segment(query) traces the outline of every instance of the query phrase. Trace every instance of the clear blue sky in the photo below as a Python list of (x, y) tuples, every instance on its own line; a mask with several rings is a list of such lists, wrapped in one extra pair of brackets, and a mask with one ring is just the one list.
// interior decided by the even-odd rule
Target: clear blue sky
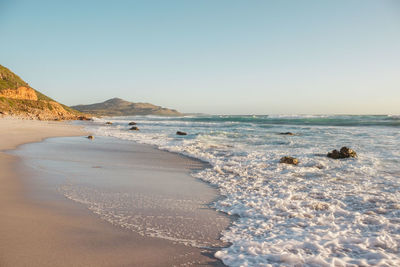
[(400, 1), (395, 0), (275, 1), (230, 0), (142, 1), (40, 1), (0, 0), (0, 63), (18, 74), (36, 89), (68, 105), (93, 103), (117, 96), (135, 102), (148, 102), (177, 109), (184, 112), (201, 112), (219, 114), (276, 114), (335, 113), (400, 114)]

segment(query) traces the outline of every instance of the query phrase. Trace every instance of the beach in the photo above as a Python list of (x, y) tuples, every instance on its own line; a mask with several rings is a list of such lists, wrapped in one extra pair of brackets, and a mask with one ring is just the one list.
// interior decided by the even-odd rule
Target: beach
[[(92, 121), (67, 123), (18, 120), (1, 120), (2, 146), (0, 207), (4, 214), (0, 222), (0, 266), (222, 266), (292, 266), (297, 264), (307, 266), (399, 266), (400, 156), (396, 146), (400, 141), (399, 116), (315, 115), (294, 115), (231, 116), (197, 115), (179, 117), (141, 116), (96, 118)], [(356, 151), (356, 157), (336, 159), (327, 157), (327, 152), (346, 146)], [(290, 156), (299, 160), (297, 165), (280, 163), (280, 158)], [(140, 130), (130, 130), (133, 121)], [(177, 135), (178, 129), (188, 135)], [(95, 136), (93, 140), (87, 138), (88, 133)]]
[[(60, 188), (61, 179), (55, 185), (48, 169), (43, 170), (24, 164), (30, 160), (11, 151), (23, 144), (42, 141), (51, 137), (66, 137), (60, 139), (62, 150), (47, 150), (57, 155), (63, 155), (74, 143), (77, 150), (80, 146), (80, 142), (87, 145), (91, 141), (84, 137), (88, 134), (81, 127), (61, 122), (47, 122), (1, 118), (0, 123), (0, 162), (2, 171), (0, 175), (0, 209), (2, 213), (0, 224), (0, 266), (185, 266), (190, 265), (217, 266), (224, 265), (212, 256), (216, 249), (201, 247), (201, 244), (185, 244), (190, 228), (175, 239), (167, 238), (116, 224), (101, 215), (94, 212), (88, 206), (74, 198), (78, 196), (69, 183)], [(202, 237), (194, 235), (191, 240), (202, 240), (204, 244), (220, 244), (219, 233), (230, 224), (230, 219), (205, 205), (217, 196), (217, 191), (205, 183), (198, 181), (188, 174), (194, 169), (203, 167), (203, 163), (181, 156), (157, 150), (149, 146), (136, 145), (131, 142), (130, 149), (120, 159), (129, 157), (134, 166), (142, 168), (133, 175), (135, 183), (130, 183), (131, 188), (140, 188), (142, 200), (155, 195), (170, 196), (170, 203), (175, 203), (174, 199), (188, 202), (184, 209), (177, 204), (171, 209), (170, 205), (159, 205), (150, 209), (152, 213), (157, 212), (169, 215), (177, 213), (184, 217), (191, 218), (190, 223), (180, 222), (183, 229), (194, 221), (198, 224), (191, 227), (203, 230), (202, 222), (218, 221), (217, 228), (204, 232)], [(94, 171), (100, 169), (95, 158), (90, 164)], [(178, 232), (173, 221), (165, 229)], [(135, 212), (145, 213), (150, 210), (137, 206)], [(167, 224), (156, 220), (152, 222), (162, 228)], [(43, 144), (52, 144), (55, 139), (47, 139)], [(146, 176), (147, 184), (136, 177)], [(20, 147), (16, 150), (28, 149), (32, 144)], [(127, 185), (120, 179), (119, 184), (122, 188)], [(170, 181), (176, 183), (169, 186), (164, 181)], [(184, 191), (176, 186), (182, 182)], [(107, 144), (106, 139), (97, 148)], [(196, 196), (196, 200), (189, 198), (190, 195)], [(40, 149), (40, 144), (32, 149)], [(58, 162), (65, 162), (61, 157)], [(61, 192), (54, 190), (61, 188)], [(31, 158), (37, 155), (36, 151)]]

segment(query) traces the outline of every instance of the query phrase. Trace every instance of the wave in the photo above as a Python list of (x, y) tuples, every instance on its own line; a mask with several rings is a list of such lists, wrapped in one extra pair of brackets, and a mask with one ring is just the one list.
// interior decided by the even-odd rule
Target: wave
[(214, 122), (237, 123), (248, 123), (262, 125), (306, 125), (313, 126), (311, 125), (320, 126), (383, 126), (400, 127), (400, 117), (391, 115), (337, 115), (258, 115), (238, 116), (228, 115), (226, 116), (208, 116), (186, 117), (179, 118), (180, 121), (198, 122)]
[[(400, 194), (400, 153), (397, 148), (400, 142), (399, 117), (378, 115), (364, 116), (341, 115), (337, 116), (290, 116), (200, 116), (188, 118), (161, 118), (133, 117), (115, 119), (116, 125), (106, 127), (101, 119), (89, 128), (94, 134), (114, 137), (157, 146), (161, 149), (183, 154), (209, 162), (212, 167), (193, 174), (197, 178), (204, 180), (216, 186), (224, 198), (213, 203), (216, 209), (238, 217), (231, 227), (222, 233), (222, 239), (232, 245), (217, 252), (216, 256), (229, 266), (343, 266), (350, 265), (369, 266), (377, 265), (400, 266)], [(344, 145), (352, 147), (358, 152), (360, 158), (347, 160), (331, 160), (324, 156), (329, 151)], [(279, 164), (280, 157), (287, 155), (298, 157), (301, 163), (297, 166)], [(126, 123), (131, 120), (137, 121), (142, 131), (131, 133)], [(296, 136), (283, 136), (276, 133), (289, 131), (296, 132)], [(182, 137), (175, 135), (176, 130), (188, 131), (188, 136)], [(353, 126), (349, 127), (335, 127), (331, 126)]]
[(113, 117), (114, 120), (123, 122), (129, 119), (135, 120), (139, 120), (144, 123), (151, 122), (164, 123), (164, 124), (180, 122), (183, 123), (205, 123), (214, 124), (218, 123), (235, 124), (246, 123), (254, 125), (294, 125), (317, 126), (377, 126), (400, 127), (400, 115), (244, 115), (214, 115), (212, 116), (208, 115), (196, 116), (190, 115), (192, 116), (173, 117), (157, 116), (141, 116), (119, 117)]

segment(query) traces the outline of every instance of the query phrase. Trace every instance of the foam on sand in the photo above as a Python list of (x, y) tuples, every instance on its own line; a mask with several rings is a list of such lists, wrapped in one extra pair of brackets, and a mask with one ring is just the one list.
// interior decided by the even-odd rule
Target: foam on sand
[[(260, 116), (169, 118), (143, 117), (114, 119), (115, 126), (105, 128), (101, 119), (89, 128), (99, 135), (112, 136), (141, 143), (151, 144), (163, 149), (198, 158), (210, 163), (211, 167), (192, 175), (216, 185), (224, 198), (213, 203), (216, 209), (238, 217), (231, 227), (222, 233), (222, 240), (233, 244), (214, 254), (229, 266), (291, 266), (295, 265), (316, 266), (400, 266), (400, 193), (400, 153), (397, 148), (400, 141), (398, 118), (386, 116), (279, 116), (271, 118)], [(359, 155), (358, 159), (333, 160), (326, 157), (326, 153), (334, 148), (346, 145), (356, 150)], [(288, 155), (301, 159), (298, 167), (279, 163), (279, 158)], [(139, 133), (126, 132), (126, 120), (135, 120), (142, 129)], [(174, 136), (177, 129), (188, 132), (188, 136), (184, 138)], [(296, 136), (281, 136), (279, 132), (295, 132)]]

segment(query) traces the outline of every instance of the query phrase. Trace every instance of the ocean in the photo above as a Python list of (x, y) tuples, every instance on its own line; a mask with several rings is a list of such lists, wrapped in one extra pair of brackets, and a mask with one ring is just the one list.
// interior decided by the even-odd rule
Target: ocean
[[(303, 115), (289, 116), (285, 115), (263, 116), (198, 116), (171, 117), (141, 116), (103, 118), (84, 125), (96, 136), (106, 136), (155, 146), (159, 149), (177, 153), (199, 159), (210, 164), (208, 168), (191, 172), (193, 176), (215, 186), (221, 196), (212, 204), (215, 209), (236, 217), (233, 223), (221, 233), (221, 239), (231, 245), (216, 252), (215, 256), (229, 266), (400, 266), (400, 116)], [(357, 158), (335, 160), (327, 157), (326, 153), (344, 146), (350, 147), (358, 153)], [(300, 162), (297, 166), (278, 163), (282, 156), (296, 157)], [(131, 121), (137, 122), (138, 131), (129, 131)], [(175, 135), (177, 131), (187, 132), (186, 136)], [(291, 132), (295, 135), (280, 135), (284, 132)], [(105, 121), (111, 121), (113, 125), (106, 125)]]

